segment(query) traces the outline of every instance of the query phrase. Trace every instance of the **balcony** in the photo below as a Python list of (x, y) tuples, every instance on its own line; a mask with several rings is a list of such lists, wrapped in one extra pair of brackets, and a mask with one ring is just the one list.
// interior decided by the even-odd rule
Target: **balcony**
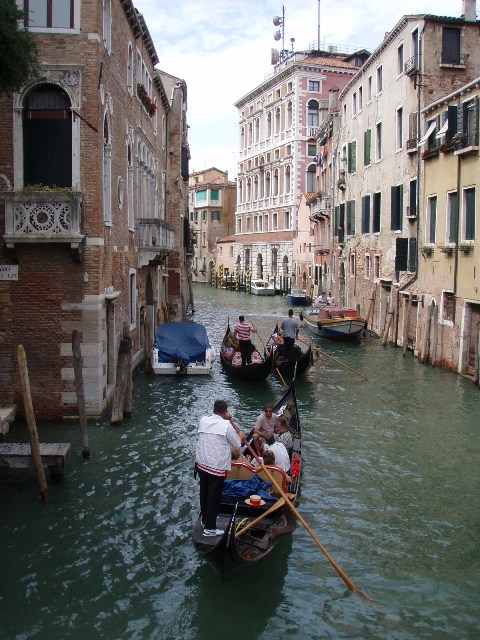
[(455, 147), (454, 155), (459, 155), (473, 153), (477, 153), (479, 149), (479, 140), (478, 133), (475, 132), (471, 133), (467, 132), (465, 133), (458, 133), (453, 137), (454, 143), (454, 149)]
[(406, 63), (405, 61), (404, 69), (405, 75), (409, 76), (407, 77), (412, 77), (416, 76), (419, 72), (418, 66), (418, 62), (419, 56), (417, 55), (412, 56)]
[(78, 249), (84, 236), (81, 232), (81, 213), (83, 197), (83, 193), (72, 191), (68, 189), (7, 192), (4, 194), (5, 204), (5, 230), (4, 239), (7, 247), (11, 248), (20, 243), (69, 243), (72, 249)]
[(139, 267), (145, 266), (151, 262), (158, 262), (164, 259), (167, 255), (175, 250), (174, 226), (161, 219), (155, 218), (142, 218), (137, 221), (138, 229), (138, 241)]
[(418, 144), (418, 140), (416, 137), (414, 138), (407, 139), (406, 145), (407, 153), (412, 154), (410, 153), (415, 153), (417, 152)]
[(440, 67), (455, 68), (465, 68), (467, 56), (465, 53), (449, 54), (442, 52), (440, 55)]

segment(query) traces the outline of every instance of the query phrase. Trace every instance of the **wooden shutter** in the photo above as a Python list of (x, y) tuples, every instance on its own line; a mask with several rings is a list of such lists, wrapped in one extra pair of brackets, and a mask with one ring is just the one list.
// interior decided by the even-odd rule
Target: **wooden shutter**
[(475, 240), (475, 188), (469, 188), (464, 191), (465, 205), (465, 240)]
[(469, 131), (470, 140), (472, 145), (478, 146), (479, 136), (479, 99), (476, 95), (473, 100), (473, 131)]
[(362, 197), (362, 233), (370, 233), (370, 196), (368, 195)]
[(417, 267), (417, 241), (416, 237), (412, 237), (408, 239), (408, 271), (412, 272), (416, 271)]
[(367, 129), (364, 133), (364, 165), (367, 166), (371, 164), (371, 129)]
[(415, 180), (410, 181), (409, 202), (409, 216), (417, 216), (417, 181)]
[(395, 271), (398, 272), (407, 270), (408, 248), (408, 238), (397, 238), (396, 241)]
[(448, 122), (448, 128), (446, 134), (446, 141), (451, 140), (457, 132), (457, 106), (456, 105), (452, 106), (448, 106), (447, 112)]
[(376, 233), (380, 232), (381, 214), (381, 192), (376, 192), (373, 197), (373, 227), (372, 232)]
[(409, 139), (417, 139), (418, 132), (417, 129), (417, 112), (414, 112), (409, 114)]
[(401, 230), (401, 214), (403, 206), (403, 190), (401, 185), (399, 186), (391, 186), (391, 230), (395, 231)]
[(347, 202), (347, 235), (351, 235), (355, 234), (355, 217), (356, 209), (354, 200)]

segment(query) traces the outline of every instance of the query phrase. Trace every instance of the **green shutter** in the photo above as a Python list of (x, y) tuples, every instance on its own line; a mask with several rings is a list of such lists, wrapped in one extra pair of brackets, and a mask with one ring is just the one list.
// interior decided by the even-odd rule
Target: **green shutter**
[(381, 192), (374, 193), (373, 202), (373, 226), (372, 233), (379, 233), (381, 226)]
[(355, 201), (347, 201), (347, 235), (351, 235), (355, 234), (355, 216), (356, 210), (355, 205)]
[(408, 246), (408, 238), (397, 238), (396, 241), (395, 271), (398, 272), (407, 270)]
[(403, 191), (402, 185), (397, 186), (391, 186), (391, 231), (397, 231), (402, 229), (402, 222), (401, 215), (403, 207)]
[(417, 268), (417, 241), (416, 237), (412, 237), (408, 239), (408, 270), (411, 272), (415, 272)]
[(464, 194), (465, 200), (465, 240), (475, 240), (475, 188), (470, 188), (465, 190)]
[(457, 106), (455, 105), (453, 106), (448, 106), (447, 112), (448, 124), (448, 128), (446, 134), (446, 141), (450, 141), (454, 136), (457, 132)]
[(371, 129), (367, 129), (364, 133), (364, 165), (367, 166), (371, 164)]

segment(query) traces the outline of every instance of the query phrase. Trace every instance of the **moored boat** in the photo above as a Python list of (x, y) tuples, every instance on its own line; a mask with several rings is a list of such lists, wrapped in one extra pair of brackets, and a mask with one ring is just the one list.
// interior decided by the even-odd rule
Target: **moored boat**
[(301, 316), (306, 325), (316, 333), (325, 338), (333, 340), (354, 340), (360, 338), (365, 326), (365, 320), (359, 316), (356, 310), (342, 307), (322, 306), (303, 309)]
[(287, 295), (287, 301), (290, 306), (304, 306), (310, 303), (310, 299), (307, 295), (305, 290), (300, 289), (296, 288), (292, 288), (290, 292)]
[[(288, 478), (283, 470), (275, 466), (265, 467), (281, 489), (281, 493), (274, 484), (267, 486), (271, 481), (264, 469), (256, 468), (245, 462), (232, 462), (232, 469), (227, 474), (220, 510), (217, 520), (217, 526), (224, 530), (223, 536), (209, 538), (204, 536), (199, 516), (193, 529), (193, 541), (198, 552), (215, 567), (223, 581), (227, 580), (256, 564), (271, 553), (276, 547), (280, 538), (291, 533), (296, 527), (295, 517), (285, 503), (284, 493), (294, 504), (299, 488), (302, 459), (301, 455), (302, 435), (294, 384), (292, 384), (274, 408), (274, 412), (285, 417), (287, 421), (287, 426), (293, 438), (293, 450), (291, 454), (292, 467)], [(250, 494), (261, 494), (261, 503), (257, 506), (250, 505)], [(257, 487), (253, 492), (251, 487)]]
[(203, 324), (192, 322), (173, 322), (161, 324), (157, 328), (151, 358), (153, 373), (160, 375), (202, 375), (211, 374), (216, 352), (210, 343), (206, 329)]
[(220, 349), (220, 361), (225, 372), (231, 377), (248, 381), (258, 381), (266, 378), (272, 371), (274, 359), (274, 354), (273, 350), (265, 351), (263, 357), (256, 348), (252, 353), (252, 364), (246, 365), (242, 365), (241, 355), (239, 351), (232, 348), (229, 343), (229, 339), (231, 332), (230, 326), (228, 326)]
[(272, 283), (267, 280), (261, 279), (251, 279), (250, 284), (250, 290), (251, 294), (259, 296), (266, 296), (275, 295), (275, 288)]

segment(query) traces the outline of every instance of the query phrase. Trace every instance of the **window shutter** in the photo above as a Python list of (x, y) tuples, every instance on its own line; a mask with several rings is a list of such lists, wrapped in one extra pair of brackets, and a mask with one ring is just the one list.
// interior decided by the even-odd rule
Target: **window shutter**
[(374, 234), (380, 232), (381, 212), (381, 192), (374, 193), (373, 202), (373, 228), (372, 230)]
[(408, 246), (408, 238), (397, 238), (396, 241), (395, 271), (398, 272), (407, 270)]
[(478, 141), (479, 135), (478, 133), (479, 129), (479, 120), (478, 116), (479, 108), (479, 100), (478, 95), (475, 96), (473, 101), (474, 105), (473, 116), (473, 131), (469, 132), (470, 137), (471, 139), (471, 143), (476, 146), (478, 145)]
[(471, 188), (464, 191), (465, 203), (465, 240), (475, 240), (475, 188)]
[(412, 272), (416, 271), (417, 267), (417, 241), (416, 237), (412, 237), (408, 239), (408, 271)]
[(367, 166), (371, 164), (371, 129), (367, 129), (364, 133), (364, 165)]
[(464, 133), (464, 109), (465, 105), (461, 104), (457, 109), (457, 132), (460, 133)]
[(410, 183), (409, 204), (409, 210), (410, 216), (417, 216), (417, 181), (413, 179)]
[(355, 214), (356, 210), (355, 205), (356, 204), (354, 200), (347, 202), (347, 235), (351, 235), (355, 234)]
[(337, 238), (339, 234), (338, 230), (339, 226), (339, 207), (337, 206), (335, 206), (334, 213), (334, 234)]
[(409, 139), (417, 139), (417, 112), (414, 112), (409, 114)]
[(395, 231), (401, 230), (401, 214), (403, 206), (403, 190), (401, 185), (399, 186), (391, 186), (391, 230)]
[(448, 106), (447, 112), (448, 124), (448, 128), (446, 134), (446, 140), (448, 141), (452, 139), (457, 132), (457, 106), (455, 105), (453, 106)]

